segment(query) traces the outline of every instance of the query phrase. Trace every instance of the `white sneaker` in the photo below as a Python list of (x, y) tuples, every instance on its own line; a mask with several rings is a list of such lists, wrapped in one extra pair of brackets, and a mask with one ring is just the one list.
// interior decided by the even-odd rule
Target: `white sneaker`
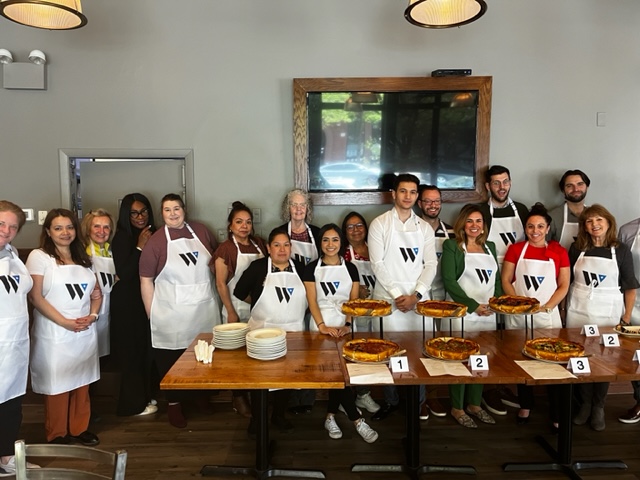
[(366, 410), (370, 413), (375, 413), (381, 408), (380, 405), (375, 402), (369, 393), (362, 395), (357, 395), (355, 402), (356, 406), (362, 408)]
[(329, 416), (325, 421), (324, 427), (328, 431), (330, 438), (335, 439), (340, 439), (342, 436), (342, 432), (335, 420), (335, 416)]
[[(341, 403), (338, 408), (338, 410), (347, 416), (348, 416), (347, 412), (346, 411), (342, 405)], [(357, 410), (359, 415), (362, 416), (362, 411), (358, 408), (356, 407)]]
[(155, 399), (151, 399), (148, 404), (150, 405), (157, 406), (157, 400)]
[[(15, 456), (11, 456), (6, 464), (0, 463), (0, 477), (13, 476), (15, 475), (16, 466), (15, 465)], [(41, 468), (39, 465), (30, 463), (27, 460), (26, 465), (29, 469)]]
[(158, 407), (154, 405), (150, 404), (148, 404), (143, 411), (138, 414), (135, 415), (138, 416), (144, 416), (156, 413), (158, 411)]
[(375, 442), (378, 438), (378, 433), (369, 426), (364, 420), (365, 419), (360, 419), (356, 426), (356, 429), (358, 433), (367, 443), (371, 443)]

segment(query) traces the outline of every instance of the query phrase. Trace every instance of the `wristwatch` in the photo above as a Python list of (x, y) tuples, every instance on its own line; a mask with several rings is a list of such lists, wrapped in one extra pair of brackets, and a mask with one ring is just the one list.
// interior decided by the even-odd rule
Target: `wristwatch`
[(422, 300), (422, 293), (421, 295), (418, 291), (414, 291), (414, 294), (420, 302), (421, 298)]

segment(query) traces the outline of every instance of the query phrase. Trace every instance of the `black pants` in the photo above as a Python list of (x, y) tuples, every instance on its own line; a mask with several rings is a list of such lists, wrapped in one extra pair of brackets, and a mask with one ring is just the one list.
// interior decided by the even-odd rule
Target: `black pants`
[(23, 396), (19, 396), (0, 404), (0, 456), (10, 456), (14, 455), (14, 444), (18, 437), (22, 419), (22, 402)]
[[(167, 349), (153, 348), (152, 351), (160, 379), (162, 379), (176, 362), (186, 349), (171, 350)], [(186, 392), (177, 390), (164, 390), (166, 400), (170, 403), (175, 403), (180, 402), (193, 397)]]
[(351, 387), (346, 387), (342, 390), (334, 389), (329, 390), (329, 396), (327, 408), (327, 413), (336, 414), (338, 411), (340, 405), (342, 405), (347, 414), (348, 418), (352, 421), (358, 420), (361, 416), (358, 412), (355, 402), (355, 397)]

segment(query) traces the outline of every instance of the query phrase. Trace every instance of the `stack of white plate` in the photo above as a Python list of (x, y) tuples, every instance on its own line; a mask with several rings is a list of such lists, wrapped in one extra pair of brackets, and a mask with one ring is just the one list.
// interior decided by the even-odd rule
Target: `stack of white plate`
[(239, 348), (245, 346), (246, 340), (245, 342), (246, 334), (250, 331), (247, 323), (235, 322), (237, 323), (231, 323), (216, 325), (213, 329), (213, 344), (216, 348), (229, 350)]
[(273, 360), (285, 356), (287, 352), (286, 336), (286, 332), (279, 328), (263, 328), (250, 331), (246, 336), (247, 355), (252, 358), (262, 360)]

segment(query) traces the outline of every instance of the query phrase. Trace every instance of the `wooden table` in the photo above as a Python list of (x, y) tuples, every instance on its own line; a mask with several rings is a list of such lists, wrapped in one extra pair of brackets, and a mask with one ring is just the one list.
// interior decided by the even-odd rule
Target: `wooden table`
[[(419, 393), (420, 385), (479, 384), (503, 384), (524, 383), (528, 375), (502, 352), (502, 345), (509, 342), (523, 345), (525, 338), (524, 331), (467, 332), (464, 337), (477, 341), (481, 346), (481, 353), (488, 355), (491, 370), (472, 372), (472, 377), (430, 376), (420, 360), (423, 356), (423, 332), (388, 332), (384, 337), (397, 343), (406, 350), (409, 372), (393, 374), (394, 384), (407, 389), (406, 422), (406, 436), (404, 440), (405, 462), (400, 464), (374, 464), (354, 465), (351, 471), (358, 472), (364, 471), (377, 472), (401, 472), (416, 480), (423, 474), (441, 472), (475, 474), (477, 470), (473, 466), (432, 465), (420, 464), (420, 446)], [(350, 382), (345, 360), (341, 359), (347, 384)], [(338, 343), (340, 350), (344, 341)], [(359, 333), (358, 337), (367, 336)]]
[(258, 407), (253, 410), (257, 412), (256, 457), (255, 467), (216, 466), (208, 465), (203, 467), (200, 473), (204, 476), (231, 474), (251, 475), (258, 479), (263, 479), (275, 476), (303, 478), (326, 478), (321, 470), (293, 470), (273, 468), (269, 462), (268, 401), (268, 389), (275, 388), (342, 389), (345, 384), (335, 340), (326, 336), (307, 332), (288, 332), (287, 337), (287, 353), (285, 357), (269, 361), (260, 361), (248, 357), (244, 348), (233, 350), (215, 350), (212, 363), (206, 365), (195, 360), (194, 347), (198, 340), (212, 341), (212, 334), (200, 334), (173, 366), (161, 382), (161, 389), (187, 390), (192, 389), (248, 389), (257, 391)]

